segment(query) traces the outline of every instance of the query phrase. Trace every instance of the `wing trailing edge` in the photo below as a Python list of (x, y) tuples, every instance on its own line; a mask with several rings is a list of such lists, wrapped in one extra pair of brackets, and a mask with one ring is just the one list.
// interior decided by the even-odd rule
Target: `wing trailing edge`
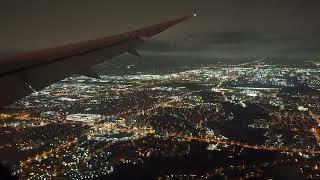
[(92, 66), (103, 62), (116, 56), (127, 52), (136, 56), (141, 56), (136, 49), (140, 47), (143, 42), (145, 37), (151, 37), (179, 23), (191, 18), (193, 16), (185, 16), (180, 18), (149, 26), (140, 29), (102, 38), (65, 45), (57, 47), (40, 50), (3, 57), (0, 58), (0, 83), (4, 85), (1, 89), (0, 98), (0, 107), (11, 103), (30, 94), (35, 90), (39, 91), (40, 90), (67, 77), (71, 76), (75, 74), (79, 74), (94, 78), (100, 78), (95, 72), (91, 70)]

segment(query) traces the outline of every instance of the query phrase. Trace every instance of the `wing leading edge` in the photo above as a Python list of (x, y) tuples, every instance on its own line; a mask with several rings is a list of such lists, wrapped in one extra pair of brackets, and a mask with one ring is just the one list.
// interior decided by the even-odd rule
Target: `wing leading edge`
[(74, 74), (79, 74), (95, 78), (99, 78), (96, 73), (91, 70), (91, 66), (101, 63), (116, 56), (127, 52), (139, 56), (138, 52), (135, 50), (144, 42), (143, 38), (151, 37), (181, 22), (191, 18), (191, 16), (186, 16), (176, 19), (153, 25), (140, 29), (111, 36), (57, 47), (25, 53), (7, 57), (0, 58), (0, 83), (2, 84), (0, 96), (0, 107), (12, 103), (17, 100), (30, 94), (35, 90), (39, 90)]

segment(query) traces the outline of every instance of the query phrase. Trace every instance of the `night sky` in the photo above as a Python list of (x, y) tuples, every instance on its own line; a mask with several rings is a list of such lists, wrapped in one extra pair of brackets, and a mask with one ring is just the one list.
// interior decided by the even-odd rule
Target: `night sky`
[(0, 0), (0, 20), (1, 24), (0, 37), (0, 53), (4, 54), (43, 48), (54, 46), (111, 35), (171, 19), (180, 16), (197, 13), (198, 16), (163, 33), (152, 39), (143, 49), (146, 54), (195, 57), (202, 58), (238, 58), (281, 57), (285, 59), (296, 58), (307, 60), (320, 57), (320, 9), (320, 1), (314, 0), (303, 1), (287, 0), (266, 1), (250, 0), (223, 0), (219, 1), (211, 0), (163, 0), (159, 1), (151, 0), (118, 0), (114, 1), (108, 0), (87, 1), (71, 0), (65, 1), (59, 0), (28, 0), (24, 1), (12, 0)]

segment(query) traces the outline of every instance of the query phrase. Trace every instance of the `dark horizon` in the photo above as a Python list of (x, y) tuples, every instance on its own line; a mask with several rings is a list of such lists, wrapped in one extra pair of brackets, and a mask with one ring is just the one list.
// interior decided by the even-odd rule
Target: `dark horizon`
[(319, 34), (320, 24), (318, 20), (320, 16), (318, 9), (320, 2), (316, 1), (280, 1), (227, 1), (179, 1), (141, 1), (137, 2), (117, 1), (81, 2), (72, 0), (67, 2), (63, 1), (35, 1), (19, 2), (5, 0), (0, 2), (0, 20), (2, 27), (0, 34), (0, 53), (5, 54), (44, 48), (106, 36), (134, 29), (180, 16), (198, 13), (197, 17), (176, 27), (169, 32), (164, 33), (151, 40), (143, 49), (145, 54), (169, 56), (179, 58), (186, 56), (201, 58), (254, 58), (258, 57), (293, 58), (304, 60), (317, 59), (320, 55), (319, 49), (320, 45), (320, 39)]

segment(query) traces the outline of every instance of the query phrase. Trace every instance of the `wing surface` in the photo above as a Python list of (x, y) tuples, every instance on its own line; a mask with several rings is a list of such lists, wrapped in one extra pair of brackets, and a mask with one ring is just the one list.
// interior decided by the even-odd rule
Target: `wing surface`
[(151, 37), (177, 24), (190, 18), (192, 16), (185, 16), (180, 18), (149, 26), (136, 30), (98, 39), (69, 44), (58, 47), (34, 51), (0, 58), (0, 82), (1, 86), (0, 95), (0, 107), (11, 103), (21, 98), (30, 94), (35, 90), (40, 90), (52, 84), (75, 74), (79, 74), (95, 78), (99, 78), (97, 74), (91, 70), (92, 66), (103, 62), (123, 53), (127, 52), (135, 55), (139, 55), (136, 50), (144, 42), (144, 38)]

